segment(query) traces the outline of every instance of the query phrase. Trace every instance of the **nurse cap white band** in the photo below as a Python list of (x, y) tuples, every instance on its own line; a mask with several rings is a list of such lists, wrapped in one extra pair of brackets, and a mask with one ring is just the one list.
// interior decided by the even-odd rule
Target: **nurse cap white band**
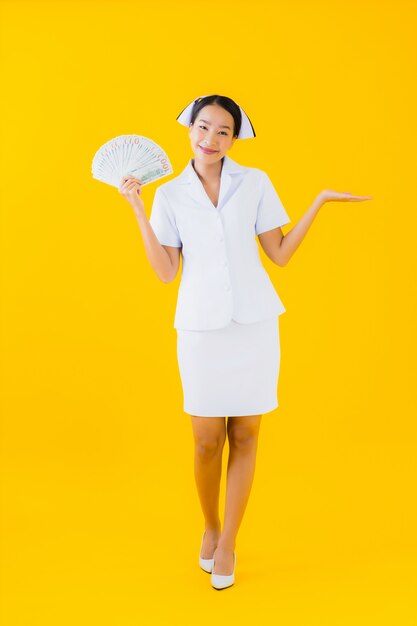
[[(241, 107), (238, 105), (241, 112), (242, 117), (242, 121), (240, 131), (238, 135), (238, 139), (251, 138), (256, 137), (255, 131), (248, 117)], [(190, 103), (179, 115), (176, 119), (179, 123), (185, 126), (189, 127), (191, 121), (191, 117), (192, 111), (194, 104), (206, 96), (201, 96)]]

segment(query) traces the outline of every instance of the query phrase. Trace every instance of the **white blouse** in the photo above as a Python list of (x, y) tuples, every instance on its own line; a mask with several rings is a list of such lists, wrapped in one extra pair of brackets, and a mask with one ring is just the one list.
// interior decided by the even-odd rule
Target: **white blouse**
[(225, 154), (221, 174), (218, 207), (214, 206), (195, 170), (191, 158), (183, 171), (176, 177), (160, 185), (156, 191), (149, 221), (160, 243), (167, 246), (182, 247), (182, 271), (174, 323), (175, 328), (191, 330), (207, 330), (221, 328), (229, 324), (232, 319), (239, 323), (249, 323), (271, 318), (286, 311), (261, 261), (255, 236), (288, 223), (290, 219), (268, 175), (260, 169), (240, 165)]

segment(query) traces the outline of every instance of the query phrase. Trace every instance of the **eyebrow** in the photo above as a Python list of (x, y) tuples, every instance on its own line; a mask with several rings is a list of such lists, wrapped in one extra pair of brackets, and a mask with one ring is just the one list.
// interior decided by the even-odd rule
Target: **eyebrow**
[[(229, 126), (225, 125), (220, 125), (219, 128), (226, 128), (230, 130), (232, 129)], [(210, 125), (211, 123), (207, 121), (200, 118), (199, 121), (201, 121), (205, 123)]]

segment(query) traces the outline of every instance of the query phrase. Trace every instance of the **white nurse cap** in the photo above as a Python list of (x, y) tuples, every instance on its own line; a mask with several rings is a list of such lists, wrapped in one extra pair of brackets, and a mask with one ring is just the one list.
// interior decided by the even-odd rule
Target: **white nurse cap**
[[(242, 117), (242, 121), (240, 131), (238, 135), (238, 139), (251, 138), (256, 136), (253, 126), (248, 117), (241, 107), (238, 105), (241, 112)], [(179, 123), (185, 126), (189, 127), (191, 121), (191, 117), (192, 111), (194, 104), (203, 98), (208, 96), (201, 96), (193, 101), (180, 113), (176, 119)]]

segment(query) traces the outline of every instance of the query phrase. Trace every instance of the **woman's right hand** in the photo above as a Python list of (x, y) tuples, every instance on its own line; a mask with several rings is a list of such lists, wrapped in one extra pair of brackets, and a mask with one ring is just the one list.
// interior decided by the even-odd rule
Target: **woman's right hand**
[(145, 210), (143, 201), (140, 196), (141, 192), (141, 187), (142, 183), (136, 178), (130, 175), (126, 175), (123, 179), (119, 187), (119, 191), (127, 200), (131, 205), (136, 213), (142, 212)]

